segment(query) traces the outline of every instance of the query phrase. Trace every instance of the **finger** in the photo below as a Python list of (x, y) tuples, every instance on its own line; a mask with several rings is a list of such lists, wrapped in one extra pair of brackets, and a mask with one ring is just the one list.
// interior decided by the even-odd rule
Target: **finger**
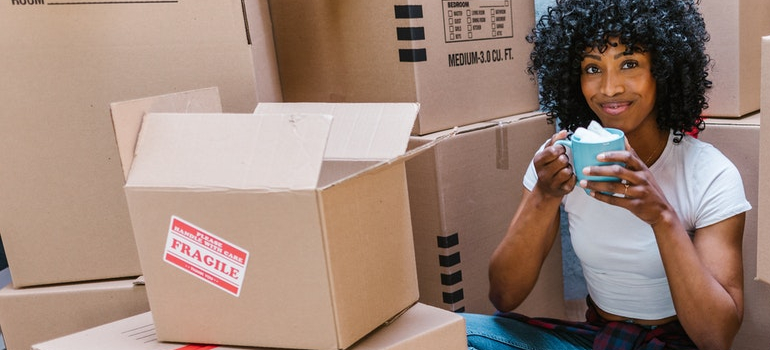
[(549, 142), (548, 146), (550, 146), (554, 145), (557, 140), (559, 140), (566, 139), (568, 134), (567, 130), (560, 130), (560, 131), (553, 135), (552, 136)]
[(623, 182), (607, 181), (595, 181), (581, 180), (579, 186), (591, 192), (595, 192), (603, 194), (620, 198), (625, 198), (630, 197), (630, 183), (627, 187)]
[(577, 182), (577, 178), (573, 172), (572, 174), (566, 182), (562, 184), (561, 189), (567, 193), (572, 191), (572, 189), (576, 186)]
[(623, 179), (630, 180), (632, 176), (632, 172), (625, 166), (617, 164), (607, 164), (609, 165), (604, 165), (588, 166), (582, 169), (582, 173), (587, 176), (591, 176), (610, 177), (616, 179), (619, 181)]
[(552, 161), (545, 164), (542, 164), (538, 172), (538, 178), (547, 179), (553, 183), (561, 184), (569, 180), (574, 174), (573, 169), (566, 155), (563, 154)]
[[(560, 145), (553, 145), (545, 148), (535, 156), (534, 162), (536, 167), (557, 166), (557, 168), (560, 168), (568, 164), (569, 164), (569, 158), (564, 147)], [(550, 165), (554, 163), (557, 165)]]
[(597, 155), (597, 160), (603, 162), (615, 162), (624, 164), (626, 168), (639, 170), (643, 168), (644, 164), (633, 149), (628, 149), (623, 151), (609, 151), (601, 153)]

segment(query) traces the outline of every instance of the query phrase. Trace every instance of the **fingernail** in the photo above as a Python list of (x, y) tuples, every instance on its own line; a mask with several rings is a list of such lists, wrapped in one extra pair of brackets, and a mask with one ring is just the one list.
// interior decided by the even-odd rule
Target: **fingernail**
[(590, 171), (590, 168), (589, 167), (585, 167), (582, 169), (582, 173), (586, 175), (588, 175)]
[(605, 156), (605, 153), (600, 153), (596, 156), (597, 160), (604, 160)]
[(580, 182), (580, 186), (584, 188), (587, 186), (587, 180), (581, 180)]

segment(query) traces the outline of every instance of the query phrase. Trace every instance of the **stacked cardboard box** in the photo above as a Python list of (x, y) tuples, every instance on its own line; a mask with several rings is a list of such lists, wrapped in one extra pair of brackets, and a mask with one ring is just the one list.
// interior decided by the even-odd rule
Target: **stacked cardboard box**
[(760, 109), (760, 44), (762, 36), (770, 34), (770, 2), (763, 0), (736, 0), (732, 1), (704, 0), (699, 3), (711, 40), (707, 44), (707, 51), (714, 63), (710, 78), (715, 86), (708, 92), (709, 108), (703, 113), (710, 117), (731, 118), (742, 117)]
[[(758, 279), (766, 283), (770, 284), (770, 188), (762, 185), (759, 189), (759, 221), (758, 244), (757, 275)], [(761, 98), (762, 110), (770, 111), (770, 36), (765, 36), (762, 40), (762, 68), (761, 75), (762, 79), (761, 92)], [(760, 178), (766, 178), (770, 172), (770, 135), (763, 133), (760, 135), (759, 148), (759, 170)]]
[(5, 349), (12, 350), (30, 349), (33, 344), (63, 336), (103, 324), (148, 311), (149, 307), (144, 285), (135, 283), (135, 279), (118, 279), (108, 281), (68, 284), (44, 287), (17, 289), (8, 285), (0, 291), (0, 322), (5, 343)]
[(5, 72), (0, 90), (0, 146), (4, 151), (0, 153), (0, 190), (5, 198), (0, 205), (0, 229), (15, 287), (138, 276), (141, 272), (122, 185), (123, 181), (109, 110), (109, 103), (152, 95), (215, 86), (220, 90), (224, 110), (234, 112), (252, 111), (258, 100), (273, 101), (280, 98), (277, 82), (275, 59), (271, 36), (259, 35), (261, 28), (269, 28), (266, 0), (231, 1), (121, 1), (77, 2), (53, 0), (49, 1), (6, 1), (0, 4), (0, 64)]
[[(767, 301), (770, 297), (770, 255), (770, 189), (764, 182), (770, 173), (770, 136), (767, 131), (758, 133), (755, 149), (758, 151), (758, 160), (751, 166), (758, 167), (758, 177), (756, 187), (758, 199), (755, 211), (758, 215), (756, 245), (743, 250), (745, 254), (756, 254), (756, 262), (748, 260), (750, 272), (756, 269), (756, 279), (752, 287), (759, 290), (762, 294), (748, 292), (746, 297), (747, 303), (752, 302), (751, 310), (747, 304), (746, 310), (752, 317), (751, 321), (745, 322), (742, 328), (742, 332), (748, 328), (751, 333), (755, 338), (753, 343), (764, 345), (770, 343), (770, 336), (766, 331), (770, 325), (770, 312)], [(770, 111), (770, 35), (762, 38), (761, 107), (760, 114), (764, 111)], [(767, 123), (766, 119), (769, 112), (762, 116), (762, 123)], [(736, 143), (741, 143), (742, 139), (736, 138)], [(754, 276), (748, 276), (747, 281)], [(757, 350), (761, 346), (754, 346)]]
[[(465, 344), (465, 327), (461, 316), (422, 304), (416, 304), (393, 322), (384, 326), (349, 348), (351, 350), (461, 350), (468, 348)], [(237, 350), (226, 346), (188, 345), (173, 343), (162, 343), (157, 341), (151, 313), (145, 313), (139, 315), (58, 339), (35, 345), (32, 350), (102, 350), (109, 344), (108, 348), (113, 350)]]
[(530, 47), (525, 38), (534, 24), (534, 0), (489, 1), (483, 0), (457, 1), (431, 1), (419, 0), (397, 1), (319, 0), (277, 0), (270, 3), (284, 101), (299, 102), (420, 102), (421, 110), (413, 133), (420, 135), (539, 109), (536, 83), (526, 73)]
[[(421, 302), (455, 311), (491, 314), (496, 310), (489, 301), (488, 260), (505, 234), (516, 210), (522, 193), (522, 178), (537, 148), (554, 133), (554, 126), (547, 123), (543, 113), (527, 113), (518, 115), (459, 128), (456, 136), (407, 162), (407, 171), (418, 272)], [(516, 310), (520, 313), (558, 318), (565, 318), (560, 241), (557, 241), (546, 261), (537, 284), (527, 300)], [(411, 142), (413, 146), (429, 143), (448, 132), (440, 132), (422, 136), (413, 136)]]

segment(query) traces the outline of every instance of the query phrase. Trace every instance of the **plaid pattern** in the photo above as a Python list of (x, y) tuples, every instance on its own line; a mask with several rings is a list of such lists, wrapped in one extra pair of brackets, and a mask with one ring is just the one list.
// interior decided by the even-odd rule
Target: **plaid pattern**
[(585, 322), (575, 322), (546, 318), (532, 318), (516, 313), (500, 313), (499, 316), (511, 318), (536, 326), (557, 331), (568, 332), (586, 337), (593, 340), (593, 350), (697, 350), (697, 348), (678, 321), (674, 321), (658, 326), (644, 326), (628, 322), (608, 321), (600, 317), (593, 303), (589, 298)]

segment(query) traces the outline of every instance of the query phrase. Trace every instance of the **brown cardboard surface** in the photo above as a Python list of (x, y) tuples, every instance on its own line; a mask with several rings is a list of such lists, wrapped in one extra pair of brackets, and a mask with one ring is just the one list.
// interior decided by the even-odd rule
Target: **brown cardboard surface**
[[(766, 283), (770, 283), (770, 187), (765, 185), (758, 188), (759, 193), (758, 196), (759, 203), (758, 214), (758, 226), (757, 265), (757, 278)], [(761, 92), (761, 96), (762, 110), (770, 111), (770, 36), (765, 36), (762, 41), (762, 68), (761, 75), (762, 79)], [(770, 173), (770, 135), (766, 132), (760, 134), (759, 147), (759, 170), (760, 178), (767, 178)]]
[[(456, 350), (467, 349), (464, 322), (460, 316), (434, 307), (417, 303), (392, 323), (379, 329), (349, 349), (354, 350)], [(138, 315), (49, 341), (34, 345), (32, 350), (101, 350), (107, 348), (114, 350), (179, 350), (185, 348), (185, 344), (158, 342), (154, 335), (154, 328), (151, 312)], [(219, 346), (212, 349), (246, 349)]]
[(763, 230), (758, 230), (758, 223), (765, 205), (758, 200), (759, 182), (759, 163), (760, 115), (756, 113), (739, 119), (724, 119), (708, 118), (706, 130), (702, 132), (699, 138), (712, 144), (725, 154), (736, 166), (741, 174), (746, 195), (753, 208), (747, 212), (743, 244), (744, 274), (744, 317), (742, 325), (733, 345), (733, 349), (748, 350), (757, 350), (766, 349), (770, 341), (770, 335), (767, 331), (770, 326), (770, 304), (766, 301), (770, 300), (770, 286), (755, 279), (758, 271), (757, 264), (758, 259), (757, 246), (758, 235)]
[(241, 1), (218, 1), (194, 0), (174, 2), (122, 1), (118, 4), (99, 2), (77, 3), (54, 0), (35, 2), (29, 1), (23, 6), (14, 1), (0, 3), (0, 64), (5, 72), (0, 90), (0, 147), (4, 150), (0, 155), (0, 189), (5, 199), (0, 207), (0, 228), (15, 287), (141, 275), (122, 186), (123, 178), (108, 106), (112, 102), (215, 86), (221, 91), (223, 110), (230, 112), (251, 112), (257, 102), (254, 60), (257, 47), (249, 44)]
[(698, 3), (706, 24), (706, 28), (710, 35), (710, 40), (706, 45), (707, 51), (714, 63), (713, 68), (709, 77), (713, 83), (713, 88), (707, 92), (709, 108), (704, 111), (704, 115), (715, 117), (740, 117), (760, 109), (759, 91), (760, 87), (760, 63), (761, 37), (770, 33), (770, 2), (763, 0), (738, 0), (734, 1), (704, 0)]
[[(146, 114), (125, 188), (158, 338), (164, 341), (292, 348), (325, 349), (347, 348), (419, 299), (404, 165), (407, 136), (419, 109), (416, 104), (383, 104), (336, 104), (332, 114), (309, 114), (305, 111), (247, 114)], [(176, 219), (195, 225), (197, 230), (248, 253), (232, 284), (238, 287), (236, 291), (216, 288), (215, 278), (231, 281), (216, 271), (184, 270), (163, 259), (170, 254), (165, 243), (177, 230)], [(332, 173), (334, 166), (324, 167), (329, 145), (340, 144), (332, 135), (367, 135), (346, 148), (375, 147), (368, 152), (330, 161), (364, 164), (342, 168), (349, 172), (337, 172), (334, 180), (317, 184), (321, 167)], [(402, 143), (401, 155), (382, 157), (378, 144), (392, 148), (387, 141)], [(376, 123), (394, 112), (400, 126), (394, 128)], [(195, 255), (189, 249), (185, 258), (194, 265)], [(333, 130), (353, 126), (346, 134)]]
[(134, 279), (122, 279), (118, 280), (16, 289), (8, 285), (0, 291), (0, 325), (7, 350), (29, 350), (32, 344), (49, 340), (149, 311), (149, 306), (144, 285), (134, 285)]
[(538, 109), (537, 85), (525, 72), (531, 47), (524, 38), (534, 24), (534, 3), (530, 0), (518, 0), (492, 3), (474, 0), (462, 2), (413, 0), (365, 2), (353, 0), (277, 0), (270, 3), (283, 97), (288, 102), (420, 102), (421, 110), (413, 133), (421, 135)]
[(116, 136), (124, 176), (127, 177), (133, 158), (137, 139), (144, 115), (148, 113), (179, 112), (191, 113), (222, 112), (220, 96), (217, 87), (209, 88), (174, 93), (120, 102), (114, 102), (110, 104), (110, 112), (113, 117), (114, 130), (123, 134)]
[[(459, 129), (458, 135), (407, 162), (407, 170), (421, 302), (450, 310), (490, 314), (496, 311), (488, 299), (488, 260), (505, 234), (521, 197), (523, 176), (535, 151), (554, 133), (554, 126), (547, 124), (544, 113), (530, 113), (501, 119), (491, 123), (476, 124)], [(516, 311), (534, 316), (565, 317), (560, 243), (558, 239), (546, 261), (537, 285), (526, 301)], [(427, 142), (442, 133), (412, 137), (412, 144)]]
[(273, 36), (272, 24), (267, 0), (243, 0), (242, 2), (245, 13), (246, 19), (245, 23), (248, 28), (248, 41), (252, 49), (253, 65), (255, 76), (255, 82), (257, 101), (262, 102), (279, 102), (283, 100), (282, 96)]

